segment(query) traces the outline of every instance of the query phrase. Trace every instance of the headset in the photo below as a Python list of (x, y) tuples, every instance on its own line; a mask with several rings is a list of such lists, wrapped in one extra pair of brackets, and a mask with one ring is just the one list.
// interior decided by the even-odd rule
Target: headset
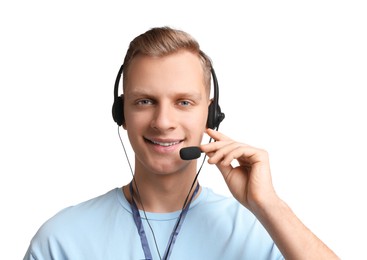
[[(221, 109), (219, 105), (219, 88), (217, 78), (213, 67), (211, 67), (211, 73), (213, 80), (214, 91), (214, 95), (213, 100), (209, 106), (208, 109), (207, 127), (213, 129), (217, 129), (225, 117), (225, 114), (221, 112)], [(123, 70), (124, 65), (122, 64), (119, 70), (115, 81), (114, 88), (114, 102), (112, 108), (112, 114), (114, 121), (119, 125), (117, 126), (121, 126), (125, 123), (124, 112), (124, 99), (123, 94), (119, 96), (118, 93), (118, 89)]]

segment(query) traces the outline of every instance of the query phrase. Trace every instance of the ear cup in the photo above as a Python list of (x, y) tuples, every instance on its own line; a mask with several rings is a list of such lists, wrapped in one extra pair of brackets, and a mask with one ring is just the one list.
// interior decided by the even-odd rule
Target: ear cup
[(112, 114), (114, 121), (119, 125), (117, 126), (121, 126), (125, 123), (124, 114), (124, 99), (123, 95), (119, 96), (120, 97), (115, 98), (112, 109)]
[(220, 124), (225, 117), (225, 114), (221, 112), (221, 109), (219, 105), (219, 87), (217, 79), (216, 74), (213, 67), (211, 67), (211, 72), (213, 80), (214, 94), (214, 95), (213, 99), (208, 108), (208, 110), (207, 127), (213, 129), (218, 129)]
[(217, 129), (224, 118), (225, 117), (224, 113), (221, 112), (221, 108), (220, 107), (217, 103), (213, 102), (210, 103), (208, 110), (207, 127), (213, 129)]
[(215, 127), (215, 109), (214, 104), (215, 103), (211, 102), (208, 108), (208, 113), (207, 124), (207, 128), (209, 128), (214, 129)]

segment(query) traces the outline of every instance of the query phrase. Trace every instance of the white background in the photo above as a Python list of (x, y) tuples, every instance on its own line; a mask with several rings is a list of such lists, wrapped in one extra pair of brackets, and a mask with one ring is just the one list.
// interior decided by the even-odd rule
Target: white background
[[(220, 87), (220, 105), (226, 117), (219, 130), (234, 139), (269, 150), (274, 184), (277, 191), (306, 225), (343, 259), (360, 259), (365, 256), (366, 219), (367, 129), (366, 123), (367, 51), (367, 8), (363, 1), (244, 1), (180, 1), (24, 1), (2, 1), (0, 5), (1, 46), (0, 51), (0, 113), (1, 117), (0, 152), (0, 203), (1, 207), (0, 236), (1, 259), (22, 259), (30, 240), (42, 223), (62, 208), (104, 193), (129, 181), (131, 177), (111, 114), (114, 80), (131, 38), (155, 26), (167, 25), (187, 31), (197, 39), (204, 50), (213, 60)], [(205, 165), (200, 178), (201, 183), (221, 193), (228, 194), (220, 175), (213, 166)], [(125, 144), (129, 143), (124, 132)]]

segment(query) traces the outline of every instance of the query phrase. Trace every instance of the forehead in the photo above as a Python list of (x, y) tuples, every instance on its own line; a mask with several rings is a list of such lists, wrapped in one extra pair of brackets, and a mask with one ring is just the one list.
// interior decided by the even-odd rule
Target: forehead
[(196, 89), (196, 91), (208, 91), (205, 85), (205, 80), (202, 62), (198, 56), (188, 51), (182, 51), (161, 57), (155, 57), (143, 55), (139, 55), (134, 58), (129, 65), (128, 69), (125, 73), (124, 84), (124, 93), (127, 94), (135, 89), (149, 88), (153, 92), (158, 86), (167, 90), (175, 89), (178, 91), (192, 91)]

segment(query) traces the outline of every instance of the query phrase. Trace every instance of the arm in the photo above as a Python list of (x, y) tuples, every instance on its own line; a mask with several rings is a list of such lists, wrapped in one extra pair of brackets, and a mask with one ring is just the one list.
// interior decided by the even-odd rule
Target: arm
[[(286, 259), (339, 259), (332, 251), (303, 224), (286, 204), (277, 195), (272, 184), (268, 154), (264, 150), (252, 147), (248, 145), (236, 142), (216, 131), (208, 129), (207, 134), (217, 141), (215, 142), (201, 146), (202, 151), (208, 155), (210, 164), (216, 164), (223, 176), (231, 192), (236, 199), (253, 213), (263, 225), (273, 239), (275, 243)], [(237, 160), (239, 166), (233, 167), (231, 164), (233, 160)]]

